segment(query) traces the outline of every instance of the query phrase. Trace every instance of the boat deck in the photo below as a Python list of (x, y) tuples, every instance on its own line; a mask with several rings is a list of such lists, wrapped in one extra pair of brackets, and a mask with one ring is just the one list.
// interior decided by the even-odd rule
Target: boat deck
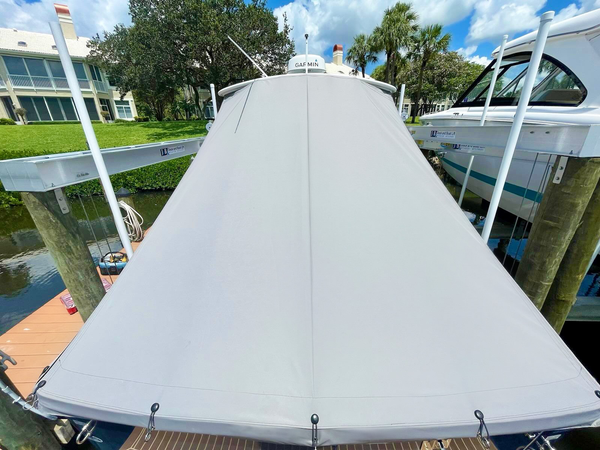
[[(17, 366), (12, 366), (9, 362), (6, 374), (24, 398), (31, 392), (43, 369), (54, 361), (72, 340), (84, 324), (79, 313), (69, 315), (60, 298), (68, 293), (66, 289), (54, 297), (48, 302), (17, 324), (4, 334), (0, 336), (0, 350), (17, 360)], [(111, 284), (119, 277), (115, 275), (101, 275), (102, 279)], [(131, 244), (135, 250), (139, 244), (135, 242)]]
[[(311, 447), (272, 444), (237, 438), (199, 434), (193, 434), (181, 432), (153, 432), (150, 440), (146, 442), (144, 437), (146, 430), (142, 428), (136, 428), (121, 448), (121, 450), (257, 450), (307, 450)], [(340, 445), (335, 447), (320, 447), (321, 450), (439, 450), (441, 446), (435, 441), (426, 442), (405, 441), (374, 444)], [(473, 438), (458, 438), (460, 439), (444, 440), (444, 445), (447, 450), (486, 450), (479, 441)], [(491, 450), (497, 450), (492, 443)]]

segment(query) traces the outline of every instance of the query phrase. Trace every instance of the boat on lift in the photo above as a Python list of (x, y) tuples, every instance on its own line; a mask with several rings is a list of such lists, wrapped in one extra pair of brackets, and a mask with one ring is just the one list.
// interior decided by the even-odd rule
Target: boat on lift
[[(532, 221), (548, 180), (550, 169), (559, 155), (571, 156), (596, 147), (598, 140), (595, 130), (600, 123), (600, 90), (597, 78), (600, 68), (600, 9), (552, 25), (549, 34), (517, 148), (511, 166), (500, 204), (501, 208), (527, 220)], [(507, 42), (484, 127), (478, 128), (500, 48), (493, 52), (494, 59), (451, 108), (445, 111), (422, 116), (421, 121), (430, 128), (418, 130), (416, 126), (410, 130), (421, 148), (439, 151), (442, 155), (441, 162), (446, 172), (459, 183), (463, 184), (471, 154), (475, 156), (467, 188), (486, 200), (490, 200), (498, 173), (506, 140), (516, 109), (536, 37), (537, 31)]]

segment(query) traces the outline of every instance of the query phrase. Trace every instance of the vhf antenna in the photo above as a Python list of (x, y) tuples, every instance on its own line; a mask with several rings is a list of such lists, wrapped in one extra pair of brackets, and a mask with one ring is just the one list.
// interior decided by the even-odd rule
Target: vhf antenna
[(227, 35), (228, 39), (245, 55), (261, 73), (263, 78), (264, 77), (268, 77), (268, 76), (260, 66), (242, 49), (229, 35)]
[(309, 35), (307, 34), (305, 34), (306, 45), (305, 50), (305, 73), (308, 74), (308, 41)]

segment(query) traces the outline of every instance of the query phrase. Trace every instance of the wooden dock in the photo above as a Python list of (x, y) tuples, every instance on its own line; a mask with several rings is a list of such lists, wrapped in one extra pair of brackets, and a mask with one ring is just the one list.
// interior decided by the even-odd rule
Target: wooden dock
[[(17, 362), (17, 366), (8, 365), (7, 375), (14, 384), (22, 396), (26, 397), (31, 392), (43, 369), (54, 361), (63, 351), (83, 326), (83, 322), (78, 312), (70, 316), (59, 298), (69, 293), (66, 289), (17, 324), (4, 334), (0, 336), (0, 350), (14, 358)], [(106, 282), (111, 283), (117, 279), (116, 275), (100, 275)], [(132, 243), (134, 250), (140, 243)]]
[[(153, 432), (150, 440), (146, 442), (144, 437), (146, 430), (142, 428), (136, 428), (121, 448), (121, 450), (309, 450), (311, 447), (272, 444), (237, 438), (199, 434), (193, 434), (181, 432)], [(408, 441), (399, 441), (386, 443), (372, 444), (342, 445), (334, 447), (320, 447), (320, 450), (440, 450), (439, 444), (435, 441), (424, 442)], [(458, 438), (460, 439), (444, 440), (444, 445), (447, 450), (486, 450), (476, 438)], [(496, 450), (496, 447), (492, 444), (490, 450)]]

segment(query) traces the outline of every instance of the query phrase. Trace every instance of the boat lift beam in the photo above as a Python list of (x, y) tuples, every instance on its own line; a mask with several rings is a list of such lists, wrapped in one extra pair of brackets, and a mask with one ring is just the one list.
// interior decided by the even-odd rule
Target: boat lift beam
[[(45, 192), (99, 178), (99, 174), (93, 159), (92, 151), (83, 151), (55, 154), (0, 161), (0, 180), (7, 191), (32, 192)], [(102, 149), (101, 153), (104, 160), (108, 174), (111, 175), (194, 154), (198, 152), (205, 138), (193, 138), (138, 145)]]
[[(475, 155), (502, 157), (511, 130), (510, 123), (506, 125), (468, 126), (428, 126), (408, 127), (411, 135), (421, 149), (443, 152), (449, 151)], [(523, 125), (516, 146), (516, 152), (526, 152), (559, 155), (560, 156), (589, 158), (594, 157), (600, 157), (600, 125)]]

